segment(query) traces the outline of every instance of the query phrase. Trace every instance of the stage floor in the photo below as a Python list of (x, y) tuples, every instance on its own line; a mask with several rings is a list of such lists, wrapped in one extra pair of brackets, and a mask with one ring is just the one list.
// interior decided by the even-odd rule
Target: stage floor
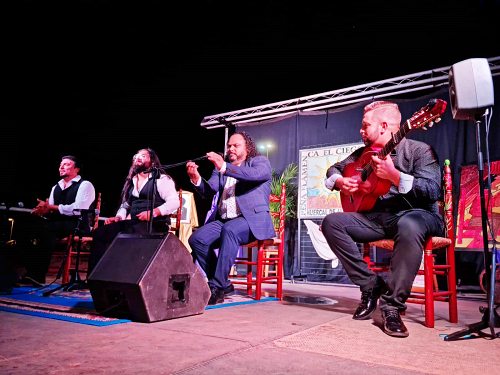
[(135, 322), (99, 327), (0, 311), (0, 372), (6, 374), (156, 374), (244, 374), (249, 373), (272, 374), (402, 374), (498, 374), (498, 355), (500, 351), (500, 338), (470, 337), (459, 341), (445, 342), (443, 335), (454, 333), (481, 319), (480, 306), (486, 306), (485, 299), (460, 297), (459, 302), (459, 324), (448, 323), (447, 304), (436, 302), (436, 326), (432, 329), (423, 326), (424, 315), (422, 305), (409, 304), (408, 311), (403, 318), (410, 332), (409, 338), (392, 338), (382, 332), (380, 313), (377, 308), (373, 320), (354, 321), (351, 317), (361, 295), (356, 287), (320, 284), (284, 282), (285, 296), (284, 300), (207, 310), (202, 314), (149, 323)]

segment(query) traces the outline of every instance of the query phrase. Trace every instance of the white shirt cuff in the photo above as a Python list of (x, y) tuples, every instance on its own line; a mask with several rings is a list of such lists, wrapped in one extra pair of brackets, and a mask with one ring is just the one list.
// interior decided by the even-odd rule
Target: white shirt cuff
[(412, 189), (413, 185), (414, 177), (410, 175), (400, 172), (400, 183), (399, 181), (398, 191), (403, 194), (407, 193)]
[(218, 171), (222, 174), (224, 174), (226, 170), (227, 166), (227, 164), (228, 163), (224, 162), (220, 170)]
[(336, 180), (341, 176), (337, 174), (334, 174), (329, 177), (330, 178), (325, 179), (325, 181), (324, 183), (326, 188), (332, 191), (334, 190)]

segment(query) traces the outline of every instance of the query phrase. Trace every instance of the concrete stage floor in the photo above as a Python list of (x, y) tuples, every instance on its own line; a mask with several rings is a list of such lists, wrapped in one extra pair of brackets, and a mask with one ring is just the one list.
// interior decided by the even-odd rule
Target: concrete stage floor
[(97, 327), (0, 311), (0, 374), (248, 374), (411, 374), (499, 374), (500, 338), (491, 339), (491, 329), (484, 330), (485, 336), (477, 335), (457, 341), (444, 341), (442, 336), (453, 333), (481, 320), (480, 306), (487, 306), (485, 298), (459, 297), (459, 324), (448, 323), (447, 304), (436, 301), (436, 327), (431, 329), (424, 326), (423, 305), (410, 304), (404, 319), (411, 336), (402, 339), (390, 337), (382, 332), (380, 313), (377, 308), (373, 320), (355, 321), (351, 318), (360, 296), (358, 288), (339, 285), (285, 282), (285, 300), (206, 310), (203, 314), (149, 323), (134, 322), (103, 327)]

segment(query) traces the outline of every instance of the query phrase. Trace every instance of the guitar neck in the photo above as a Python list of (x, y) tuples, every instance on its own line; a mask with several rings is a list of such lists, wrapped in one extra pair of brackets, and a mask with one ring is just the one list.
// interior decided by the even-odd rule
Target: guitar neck
[[(433, 122), (438, 122), (446, 109), (447, 104), (444, 100), (438, 99), (431, 99), (427, 105), (420, 110), (413, 114), (413, 116), (402, 124), (396, 133), (392, 134), (391, 139), (386, 143), (382, 149), (377, 152), (377, 156), (382, 159), (386, 158), (410, 131), (415, 128), (421, 128), (428, 124), (432, 127)], [(363, 168), (361, 174), (362, 181), (366, 181), (373, 170), (370, 160)]]
[(394, 149), (409, 132), (412, 129), (410, 124), (409, 121), (406, 121), (394, 135), (393, 133), (391, 140), (389, 140), (383, 148), (377, 153), (380, 158), (384, 158), (391, 153)]

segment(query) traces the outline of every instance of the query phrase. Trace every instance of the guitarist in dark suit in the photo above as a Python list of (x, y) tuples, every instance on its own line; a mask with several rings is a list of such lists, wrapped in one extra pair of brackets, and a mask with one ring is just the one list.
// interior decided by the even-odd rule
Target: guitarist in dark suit
[[(383, 329), (386, 334), (397, 337), (407, 337), (409, 333), (400, 316), (400, 312), (406, 309), (406, 303), (421, 263), (423, 244), (428, 235), (442, 235), (444, 224), (436, 205), (441, 193), (441, 171), (434, 149), (425, 143), (404, 138), (400, 139), (392, 152), (381, 158), (379, 151), (390, 142), (394, 142), (394, 134), (400, 130), (401, 114), (397, 104), (386, 101), (376, 101), (365, 106), (360, 133), (365, 146), (355, 151), (345, 159), (328, 168), (325, 185), (328, 189), (340, 191), (344, 211), (327, 215), (322, 222), (321, 229), (329, 245), (342, 264), (352, 282), (361, 288), (361, 301), (352, 318), (358, 320), (370, 319), (375, 309), (379, 298), (384, 325)], [(362, 257), (358, 244), (378, 240), (391, 237), (395, 242), (387, 283), (368, 268)], [(370, 178), (362, 179), (358, 174), (369, 163), (371, 173)], [(347, 213), (346, 207), (356, 209)]]

